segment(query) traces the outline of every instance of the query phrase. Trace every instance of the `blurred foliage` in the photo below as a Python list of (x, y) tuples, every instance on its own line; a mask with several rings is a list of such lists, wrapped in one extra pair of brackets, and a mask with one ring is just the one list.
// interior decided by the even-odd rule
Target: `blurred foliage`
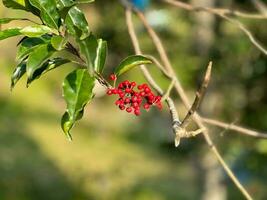
[[(202, 169), (198, 165), (209, 150), (202, 137), (182, 141), (180, 148), (174, 149), (168, 111), (160, 112), (155, 109), (139, 118), (118, 111), (113, 104), (113, 98), (96, 98), (86, 111), (85, 117), (74, 130), (75, 140), (70, 144), (61, 132), (59, 125), (61, 113), (64, 108), (64, 101), (61, 95), (61, 83), (66, 74), (74, 68), (69, 64), (63, 69), (59, 69), (32, 84), (28, 90), (24, 86), (25, 80), (21, 81), (13, 92), (9, 91), (9, 77), (15, 65), (16, 38), (1, 42), (0, 51), (0, 100), (1, 104), (0, 115), (0, 199), (6, 200), (21, 199), (148, 199), (199, 199), (204, 190)], [(196, 23), (194, 14), (170, 7), (154, 1), (147, 13), (152, 24), (163, 40), (178, 76), (192, 99), (208, 61), (213, 59), (214, 69), (208, 93), (201, 107), (203, 115), (230, 122), (241, 124), (260, 130), (267, 130), (267, 58), (256, 49), (236, 27), (216, 17), (212, 29), (214, 38), (205, 56), (196, 47), (196, 37), (195, 33)], [(255, 199), (266, 199), (267, 155), (267, 141), (246, 137), (227, 130), (221, 130), (214, 128), (212, 134), (215, 142), (231, 167)], [(109, 74), (121, 59), (133, 53), (125, 22), (123, 8), (114, 0), (107, 1), (98, 0), (93, 4), (82, 7), (95, 34), (108, 41), (109, 51), (106, 74)], [(242, 20), (262, 44), (267, 45), (267, 20)], [(158, 55), (141, 23), (135, 17), (136, 27), (145, 54)], [(228, 0), (219, 2), (218, 6), (229, 7), (253, 12), (256, 11), (250, 2)], [(242, 196), (225, 174), (222, 180), (227, 188), (228, 199), (242, 199)], [(24, 17), (28, 15), (21, 11), (12, 11), (5, 8), (0, 3), (0, 17)], [(140, 82), (145, 81), (137, 68), (123, 77)], [(169, 82), (152, 66), (150, 71), (165, 89)], [(175, 96), (181, 116), (185, 111), (179, 98)], [(25, 24), (16, 21), (4, 27)]]

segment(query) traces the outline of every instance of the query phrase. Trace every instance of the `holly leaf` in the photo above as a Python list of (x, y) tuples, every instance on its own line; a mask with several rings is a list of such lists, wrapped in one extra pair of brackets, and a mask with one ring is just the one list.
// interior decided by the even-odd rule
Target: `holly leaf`
[(60, 10), (64, 9), (65, 8), (71, 7), (77, 4), (87, 3), (91, 3), (95, 1), (93, 0), (74, 0), (76, 1), (72, 0), (58, 0), (57, 4), (57, 8)]
[(3, 40), (8, 38), (11, 37), (17, 36), (23, 34), (19, 31), (22, 29), (18, 28), (12, 28), (8, 29), (0, 31), (0, 40)]
[(76, 121), (82, 118), (83, 114), (84, 108), (88, 102), (92, 100), (93, 96), (93, 90), (95, 83), (95, 78), (89, 75), (86, 69), (76, 69), (68, 75), (65, 79), (63, 83), (63, 96), (65, 100), (67, 105), (67, 109), (61, 120), (61, 126), (65, 134), (69, 140), (73, 140), (72, 139), (70, 132)]
[(107, 42), (101, 39), (98, 39), (97, 42), (98, 43), (96, 51), (96, 56), (94, 60), (94, 68), (96, 72), (101, 73), (103, 72), (104, 67), (106, 59), (107, 53)]
[(54, 48), (59, 51), (63, 49), (64, 49), (64, 48), (67, 43), (68, 42), (66, 37), (58, 36), (53, 36), (51, 39), (51, 43), (53, 47)]
[(81, 40), (82, 40), (89, 36), (90, 34), (90, 32), (88, 24), (86, 19), (83, 13), (78, 7), (74, 6), (71, 8), (70, 8), (66, 16), (65, 21), (67, 28), (68, 32), (72, 35)]
[(54, 69), (65, 64), (70, 62), (70, 60), (62, 58), (53, 58), (48, 60), (39, 68), (35, 71), (31, 77), (27, 79), (27, 87), (35, 80), (40, 78), (41, 76)]
[(55, 49), (50, 45), (52, 44), (44, 44), (40, 45), (29, 55), (27, 63), (27, 75), (28, 79), (32, 79), (32, 77), (34, 73), (37, 69), (41, 68), (42, 66), (55, 51)]
[(91, 3), (95, 1), (96, 0), (77, 0), (74, 2), (80, 4), (85, 3)]
[(38, 16), (39, 15), (39, 11), (34, 8), (29, 2), (28, 0), (3, 0), (3, 4), (8, 8), (17, 9), (22, 10), (29, 11)]
[(83, 40), (79, 40), (78, 38), (77, 43), (78, 43), (82, 54), (85, 56), (87, 64), (87, 67), (90, 74), (93, 75), (94, 71), (94, 61), (96, 57), (96, 52), (98, 44), (97, 40), (95, 36), (91, 34), (91, 35)]
[(55, 33), (55, 30), (52, 29), (47, 26), (41, 25), (31, 25), (33, 26), (28, 26), (21, 29), (20, 32), (24, 35), (30, 37), (39, 37), (47, 33)]
[(140, 55), (133, 55), (131, 56), (130, 56), (125, 59), (115, 68), (115, 72), (114, 73), (118, 76), (119, 76), (133, 68), (140, 65), (146, 64), (150, 64), (152, 63), (151, 59), (148, 58), (144, 56)]
[(74, 2), (73, 0), (58, 0), (57, 4), (57, 8), (60, 10), (63, 10), (64, 8), (68, 8), (76, 4)]
[(0, 26), (2, 24), (6, 24), (12, 21), (20, 20), (25, 21), (31, 21), (29, 19), (25, 18), (0, 18)]
[(48, 26), (55, 29), (59, 29), (58, 28), (60, 21), (60, 17), (56, 7), (56, 1), (54, 0), (29, 0), (30, 4), (39, 10), (40, 12), (40, 16), (43, 22)]
[(16, 57), (16, 60), (20, 62), (24, 59), (32, 52), (41, 44), (49, 43), (51, 39), (51, 36), (47, 35), (43, 35), (42, 37), (35, 38), (37, 37), (31, 38), (24, 38), (19, 44)]
[(13, 72), (12, 76), (11, 77), (11, 90), (13, 90), (13, 88), (14, 88), (16, 84), (20, 79), (26, 72), (26, 62), (24, 61), (20, 63), (19, 63)]

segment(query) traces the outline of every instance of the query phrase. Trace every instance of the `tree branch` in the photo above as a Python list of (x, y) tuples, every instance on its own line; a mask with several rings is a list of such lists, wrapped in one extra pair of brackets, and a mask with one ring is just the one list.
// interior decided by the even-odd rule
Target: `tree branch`
[[(142, 53), (135, 31), (134, 32), (134, 27), (132, 19), (132, 11), (128, 8), (126, 8), (126, 14), (125, 12), (126, 17), (126, 21), (128, 29), (129, 34), (136, 54), (142, 54)], [(162, 89), (160, 87), (155, 81), (148, 70), (145, 65), (141, 65), (140, 68), (146, 79), (153, 88), (162, 96), (164, 93)], [(179, 123), (181, 123), (180, 122), (177, 111), (176, 110), (175, 105), (173, 101), (170, 97), (166, 97), (166, 102), (169, 108), (171, 114), (172, 120), (172, 124)]]
[(205, 11), (212, 14), (216, 15), (222, 18), (238, 27), (249, 39), (253, 45), (263, 53), (267, 56), (267, 49), (256, 40), (251, 32), (247, 29), (243, 23), (241, 23), (238, 19), (234, 19), (230, 16), (235, 16), (247, 18), (256, 19), (267, 19), (267, 15), (262, 15), (248, 14), (237, 11), (232, 11), (228, 9), (211, 8), (205, 7), (193, 6), (193, 5), (178, 1), (174, 0), (161, 0), (164, 2), (174, 6), (177, 7), (190, 11)]
[(207, 124), (220, 127), (225, 129), (235, 131), (241, 134), (242, 134), (254, 137), (263, 139), (267, 139), (267, 133), (261, 133), (257, 131), (255, 131), (239, 126), (232, 124), (227, 124), (227, 123), (212, 119), (201, 117), (202, 121)]
[[(151, 38), (160, 56), (164, 66), (165, 66), (167, 71), (171, 74), (172, 77), (176, 79), (175, 86), (175, 88), (177, 92), (181, 98), (183, 103), (188, 110), (189, 110), (191, 106), (190, 105), (189, 100), (182, 86), (175, 73), (167, 55), (162, 43), (160, 39), (156, 33), (151, 26), (150, 26), (145, 17), (142, 13), (137, 10), (134, 10), (139, 18), (142, 22), (147, 30), (149, 35)], [(202, 122), (201, 118), (196, 112), (192, 117), (201, 130), (203, 130), (203, 135), (207, 143), (211, 150), (230, 178), (234, 183), (247, 200), (252, 200), (252, 198), (245, 188), (242, 185), (221, 156), (209, 135), (208, 130)], [(128, 12), (130, 12), (129, 9)]]
[(215, 8), (198, 6), (194, 6), (190, 4), (176, 0), (162, 0), (162, 1), (177, 7), (190, 11), (203, 12), (208, 12), (217, 15), (221, 15), (237, 17), (245, 18), (250, 19), (267, 19), (267, 17), (266, 15), (258, 14), (252, 14), (238, 11), (224, 8)]

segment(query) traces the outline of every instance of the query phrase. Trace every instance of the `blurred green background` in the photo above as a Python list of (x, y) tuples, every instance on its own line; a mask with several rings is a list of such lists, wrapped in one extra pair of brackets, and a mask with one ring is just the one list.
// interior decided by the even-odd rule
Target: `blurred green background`
[[(240, 193), (215, 160), (201, 136), (188, 140), (183, 140), (178, 148), (174, 147), (169, 115), (167, 108), (160, 112), (154, 109), (138, 118), (118, 110), (114, 105), (114, 99), (103, 96), (95, 99), (86, 109), (85, 116), (73, 130), (74, 141), (69, 143), (60, 129), (60, 120), (65, 108), (65, 103), (61, 95), (61, 83), (66, 75), (74, 68), (70, 65), (57, 69), (53, 73), (49, 73), (26, 89), (24, 79), (20, 81), (13, 92), (9, 90), (10, 76), (15, 66), (16, 44), (20, 38), (13, 38), (1, 42), (0, 51), (0, 200), (34, 200), (39, 199), (52, 200), (117, 199), (130, 200), (209, 199), (213, 200), (234, 199), (244, 199)], [(215, 63), (210, 86), (200, 111), (205, 116), (251, 127), (258, 130), (267, 130), (267, 58), (249, 42), (248, 38), (233, 25), (216, 17), (206, 14), (197, 14), (170, 7), (157, 1), (152, 1), (152, 5), (146, 12), (149, 21), (162, 38), (178, 77), (192, 100), (196, 89), (200, 82), (209, 59)], [(223, 156), (241, 181), (255, 199), (267, 199), (267, 141), (246, 137), (227, 130), (223, 130), (212, 127), (211, 135)], [(110, 74), (115, 66), (126, 56), (134, 53), (125, 24), (124, 11), (118, 1), (97, 0), (96, 2), (82, 7), (86, 14), (91, 28), (97, 36), (107, 40), (110, 47), (105, 75)], [(232, 0), (221, 1), (217, 0), (191, 0), (198, 5), (226, 7), (252, 12), (258, 12), (252, 1)], [(267, 48), (267, 20), (242, 20), (258, 40)], [(138, 19), (134, 17), (136, 27), (144, 53), (158, 56), (152, 43)], [(0, 17), (31, 17), (26, 12), (5, 9), (1, 2), (0, 7)], [(162, 87), (166, 89), (169, 83), (155, 68), (151, 67), (151, 71)], [(138, 68), (122, 78), (144, 82)], [(173, 94), (181, 117), (186, 111), (177, 95)], [(23, 26), (24, 22), (13, 22), (2, 27)], [(196, 128), (192, 122), (190, 129)]]

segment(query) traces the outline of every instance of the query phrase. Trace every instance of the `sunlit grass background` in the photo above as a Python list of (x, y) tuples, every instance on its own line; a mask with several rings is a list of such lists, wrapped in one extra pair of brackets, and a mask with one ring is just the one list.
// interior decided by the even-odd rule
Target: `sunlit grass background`
[[(11, 74), (16, 64), (15, 59), (17, 38), (1, 41), (0, 49), (0, 200), (53, 199), (113, 199), (158, 200), (181, 199), (200, 199), (204, 191), (204, 171), (200, 165), (208, 150), (202, 136), (183, 142), (178, 150), (174, 148), (169, 116), (167, 109), (161, 112), (155, 109), (138, 117), (119, 111), (113, 104), (114, 99), (103, 96), (95, 99), (87, 107), (84, 117), (73, 130), (74, 142), (68, 142), (60, 128), (60, 120), (65, 108), (65, 103), (61, 95), (61, 84), (67, 74), (74, 69), (73, 66), (67, 65), (47, 74), (39, 80), (35, 81), (27, 90), (25, 86), (25, 79), (21, 80), (11, 94), (9, 87)], [(199, 55), (194, 49), (193, 18), (187, 18), (190, 14), (163, 7), (167, 22), (166, 26), (158, 27), (157, 31), (160, 33), (179, 77), (192, 99), (198, 83), (209, 60), (214, 60), (215, 66), (213, 77), (209, 92), (202, 107), (202, 112), (209, 116), (243, 124), (262, 130), (267, 130), (266, 89), (267, 59), (251, 45), (247, 38), (234, 27), (222, 21), (218, 21), (218, 27), (214, 28), (214, 40), (207, 55)], [(267, 142), (236, 135), (231, 132), (220, 134), (221, 130), (214, 129), (213, 137), (228, 162), (242, 182), (257, 199), (266, 199), (267, 155)], [(106, 74), (110, 73), (115, 65), (126, 56), (134, 53), (125, 26), (123, 8), (115, 1), (98, 1), (93, 5), (84, 6), (91, 29), (96, 33), (109, 41), (109, 56), (107, 64)], [(267, 21), (254, 22), (248, 21), (249, 28), (255, 32), (259, 40), (267, 47)], [(222, 185), (227, 188), (227, 199), (242, 199), (241, 195), (225, 174), (221, 171)], [(156, 53), (141, 25), (136, 20), (138, 33), (140, 34), (143, 48), (146, 53)], [(30, 16), (22, 12), (8, 10), (0, 3), (0, 17)], [(135, 68), (126, 78), (140, 82), (145, 81), (139, 74), (139, 70)], [(165, 89), (169, 83), (152, 66), (151, 71)], [(252, 6), (236, 1), (236, 6), (249, 11)], [(181, 106), (180, 99), (174, 95), (181, 115), (185, 114), (185, 109)], [(23, 26), (25, 23), (13, 22), (2, 27)], [(163, 5), (154, 4), (153, 9), (160, 10)]]

